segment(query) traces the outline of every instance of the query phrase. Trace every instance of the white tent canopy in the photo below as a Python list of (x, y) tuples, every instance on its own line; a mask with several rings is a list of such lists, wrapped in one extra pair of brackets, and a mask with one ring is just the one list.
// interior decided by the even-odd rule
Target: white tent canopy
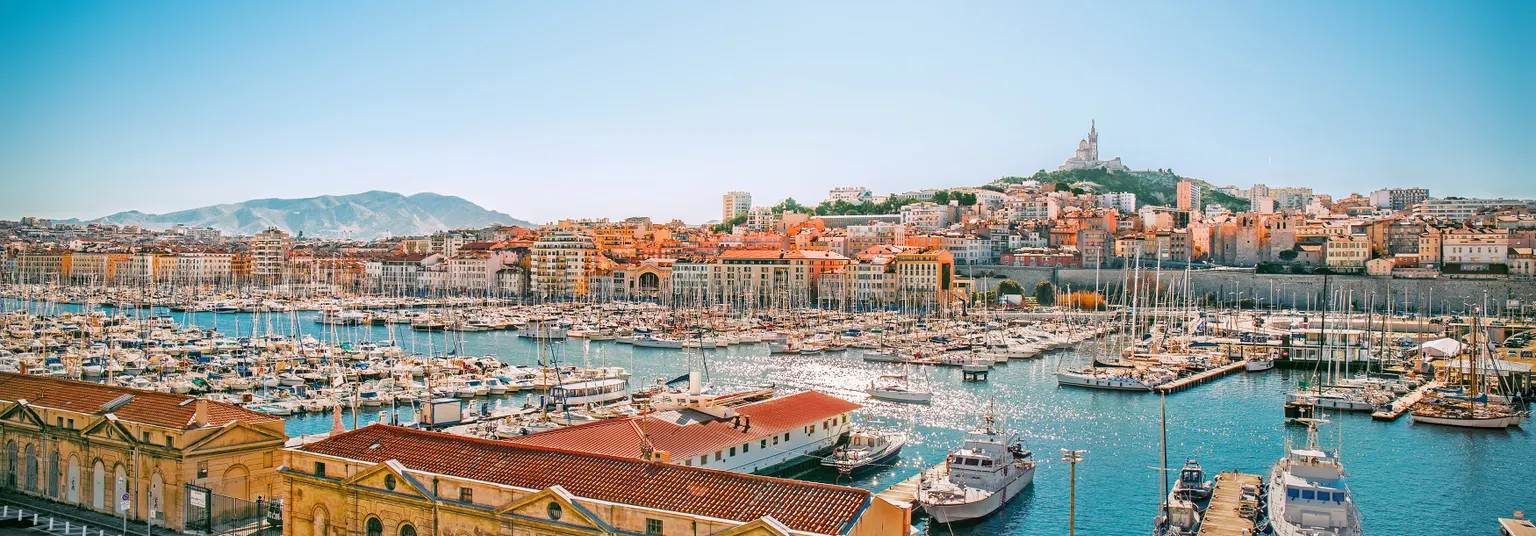
[(1426, 342), (1414, 348), (1419, 351), (1424, 355), (1434, 357), (1448, 357), (1456, 355), (1464, 348), (1463, 344), (1456, 340), (1451, 338), (1443, 338)]

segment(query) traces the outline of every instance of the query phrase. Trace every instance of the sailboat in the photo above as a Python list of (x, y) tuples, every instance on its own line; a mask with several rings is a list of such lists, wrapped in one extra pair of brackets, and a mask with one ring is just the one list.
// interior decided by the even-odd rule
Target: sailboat
[(933, 393), (918, 386), (914, 386), (907, 374), (887, 374), (878, 377), (870, 383), (866, 391), (873, 398), (889, 401), (926, 404), (932, 401)]
[[(1427, 397), (1416, 405), (1411, 413), (1412, 422), (1469, 428), (1505, 428), (1519, 426), (1529, 416), (1528, 412), (1520, 411), (1509, 405), (1490, 403), (1488, 393), (1482, 391), (1490, 377), (1486, 369), (1494, 363), (1492, 356), (1486, 355), (1486, 349), (1479, 346), (1477, 338), (1480, 327), (1479, 308), (1474, 308), (1471, 336), (1470, 353), (1465, 356), (1466, 369), (1469, 379), (1469, 389), (1466, 397)], [(1457, 361), (1451, 361), (1449, 367), (1461, 368)], [(1498, 381), (1496, 373), (1492, 378)], [(1447, 369), (1447, 380), (1450, 373)]]

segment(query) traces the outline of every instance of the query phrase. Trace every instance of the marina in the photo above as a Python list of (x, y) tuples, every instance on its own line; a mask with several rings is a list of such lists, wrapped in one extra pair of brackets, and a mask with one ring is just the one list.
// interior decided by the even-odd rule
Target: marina
[[(397, 345), (443, 352), (445, 337), (452, 337), (454, 350), (465, 356), (493, 356), (504, 364), (535, 368), (541, 355), (559, 354), (563, 362), (626, 370), (632, 391), (644, 391), (658, 379), (670, 380), (688, 372), (689, 361), (702, 355), (708, 358), (707, 386), (720, 393), (759, 389), (766, 380), (782, 394), (810, 389), (860, 403), (864, 407), (852, 414), (853, 424), (903, 432), (908, 438), (899, 454), (851, 475), (820, 466), (791, 473), (795, 478), (857, 486), (911, 500), (920, 472), (942, 466), (944, 455), (977, 423), (979, 409), (995, 399), (998, 414), (1037, 452), (1072, 447), (1091, 451), (1078, 469), (1076, 527), (1090, 534), (1141, 534), (1121, 522), (1129, 515), (1148, 520), (1159, 508), (1154, 500), (1124, 502), (1118, 497), (1156, 488), (1155, 460), (1145, 447), (1156, 443), (1157, 398), (1126, 392), (1060, 387), (1056, 371), (1090, 365), (1096, 352), (1094, 339), (992, 364), (988, 382), (961, 382), (962, 366), (903, 365), (867, 359), (881, 350), (851, 347), (839, 352), (772, 354), (764, 343), (735, 344), (711, 349), (651, 348), (621, 342), (575, 338), (555, 342), (518, 337), (513, 330), (475, 332), (396, 333)], [(1283, 438), (1298, 435), (1283, 424), (1279, 408), (1291, 386), (1311, 375), (1304, 369), (1284, 368), (1239, 374), (1243, 361), (1232, 361), (1219, 373), (1185, 385), (1167, 401), (1177, 421), (1170, 423), (1169, 449), (1198, 456), (1209, 468), (1258, 474), (1270, 466)], [(1532, 499), (1517, 493), (1487, 498), (1486, 513), (1427, 505), (1433, 517), (1410, 519), (1399, 516), (1410, 508), (1427, 508), (1395, 490), (1392, 453), (1407, 449), (1425, 456), (1444, 456), (1462, 449), (1461, 431), (1368, 419), (1364, 413), (1329, 415), (1346, 430), (1346, 460), (1350, 460), (1351, 484), (1370, 532), (1415, 531), (1427, 527), (1453, 531), (1457, 523), (1474, 523), (1521, 508)], [(935, 530), (944, 534), (1026, 533), (1066, 531), (1066, 464), (1042, 459), (1033, 483), (991, 517)], [(1477, 433), (1471, 454), (1481, 460), (1478, 466), (1424, 466), (1425, 477), (1458, 482), (1496, 470), (1504, 478), (1531, 470), (1497, 453), (1536, 447), (1528, 433), (1516, 428), (1509, 432)], [(293, 312), (298, 336), (332, 337), (355, 345), (388, 338), (389, 325), (335, 326), (313, 322), (313, 312)], [(918, 405), (874, 399), (865, 391), (879, 376), (904, 374), (900, 367), (912, 367), (932, 402)], [(346, 428), (382, 421), (416, 422), (414, 411), (405, 405), (385, 403), (355, 410), (344, 404), (341, 417)], [(258, 313), (210, 313), (172, 313), (179, 320), (227, 333), (252, 329)], [(324, 433), (334, 426), (331, 411), (286, 415), (290, 436)], [(488, 407), (490, 413), (523, 407), (528, 396), (517, 391), (496, 395), (488, 394), (468, 397), (465, 409)], [(933, 530), (930, 517), (917, 515), (918, 529)], [(52, 305), (61, 313), (77, 306)]]

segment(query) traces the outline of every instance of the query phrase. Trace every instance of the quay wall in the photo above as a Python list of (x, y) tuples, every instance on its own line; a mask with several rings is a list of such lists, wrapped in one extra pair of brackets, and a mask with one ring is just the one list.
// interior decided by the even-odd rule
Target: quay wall
[[(1385, 297), (1390, 294), (1394, 312), (1403, 312), (1405, 291), (1407, 295), (1407, 312), (1439, 314), (1466, 313), (1472, 305), (1482, 305), (1486, 293), (1489, 314), (1503, 314), (1507, 305), (1514, 312), (1524, 303), (1526, 313), (1536, 313), (1536, 280), (1480, 280), (1437, 278), (1433, 279), (1405, 279), (1377, 276), (1349, 275), (1329, 275), (1328, 287), (1347, 293), (1353, 291), (1355, 309), (1363, 311), (1373, 292), (1376, 311), (1385, 311)], [(1315, 308), (1321, 303), (1324, 275), (1256, 274), (1250, 269), (1220, 269), (1216, 270), (1194, 270), (1189, 273), (1190, 285), (1196, 295), (1215, 295), (1227, 300), (1262, 298), (1267, 305), (1272, 299), (1284, 307)], [(1039, 280), (1050, 280), (1060, 288), (1094, 289), (1096, 273), (1092, 268), (1048, 268), (977, 265), (963, 267), (962, 274), (997, 274), (1019, 282), (1027, 294)], [(1097, 278), (1101, 286), (1117, 289), (1125, 279), (1125, 269), (1098, 269)], [(1162, 284), (1182, 282), (1185, 273), (1181, 270), (1166, 270), (1161, 275)], [(1154, 277), (1154, 270), (1145, 269), (1146, 277)], [(1518, 304), (1509, 304), (1505, 300), (1518, 300)]]

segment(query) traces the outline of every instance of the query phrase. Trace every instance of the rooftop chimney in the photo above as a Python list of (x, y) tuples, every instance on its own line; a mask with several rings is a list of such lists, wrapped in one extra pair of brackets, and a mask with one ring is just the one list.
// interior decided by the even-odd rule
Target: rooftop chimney
[(208, 400), (199, 397), (195, 402), (195, 410), (193, 419), (197, 427), (203, 427), (208, 425)]

